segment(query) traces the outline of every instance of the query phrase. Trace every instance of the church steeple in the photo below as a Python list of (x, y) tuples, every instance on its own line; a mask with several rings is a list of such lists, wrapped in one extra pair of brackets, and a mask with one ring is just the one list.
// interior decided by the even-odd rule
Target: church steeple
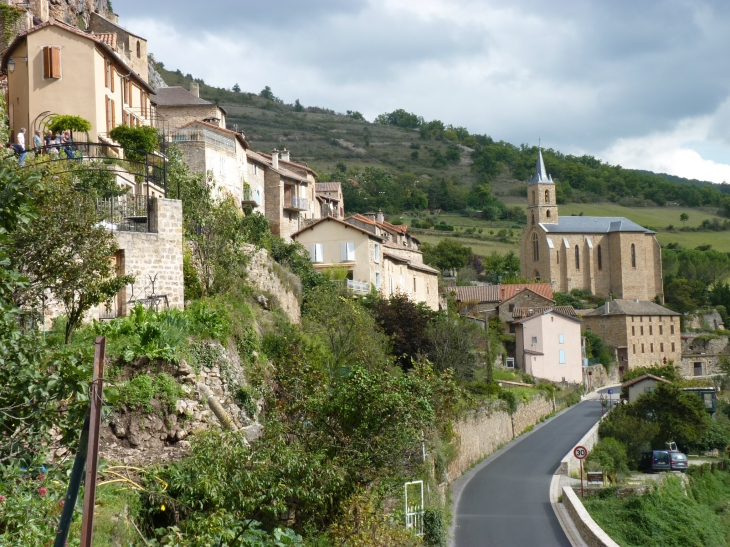
[(538, 154), (535, 171), (530, 180), (528, 186), (528, 224), (535, 225), (541, 223), (558, 223), (558, 211), (556, 199), (556, 188), (551, 176), (547, 173), (540, 148), (538, 148)]

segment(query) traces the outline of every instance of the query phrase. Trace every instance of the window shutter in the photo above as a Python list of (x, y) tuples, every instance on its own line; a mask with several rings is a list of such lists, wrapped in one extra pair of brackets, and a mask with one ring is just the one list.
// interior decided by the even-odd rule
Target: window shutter
[(310, 258), (311, 262), (315, 262), (316, 260), (316, 245), (314, 244), (310, 244)]
[(129, 87), (129, 94), (128, 103), (130, 107), (133, 107), (133, 95), (135, 87), (130, 80)]
[(60, 47), (51, 47), (51, 78), (57, 79), (61, 79), (61, 52)]
[(117, 126), (116, 125), (116, 119), (115, 114), (116, 116), (115, 107), (115, 102), (114, 100), (110, 100), (111, 110), (111, 123), (112, 129)]
[(374, 261), (377, 263), (379, 263), (380, 259), (380, 246), (379, 244), (375, 244), (374, 247)]
[(340, 244), (341, 254), (341, 261), (346, 261), (347, 259), (347, 243), (342, 243)]
[(108, 88), (110, 87), (109, 76), (109, 61), (105, 59), (104, 64), (105, 83), (105, 87)]
[(107, 135), (110, 131), (111, 129), (111, 125), (110, 104), (110, 100), (108, 96), (105, 96), (106, 102), (106, 129)]
[(44, 75), (45, 79), (51, 78), (51, 74), (52, 74), (51, 70), (52, 58), (51, 49), (48, 45), (43, 48)]
[(115, 90), (115, 78), (116, 72), (113, 66), (109, 63), (110, 67), (109, 71), (110, 77), (110, 88), (113, 93)]

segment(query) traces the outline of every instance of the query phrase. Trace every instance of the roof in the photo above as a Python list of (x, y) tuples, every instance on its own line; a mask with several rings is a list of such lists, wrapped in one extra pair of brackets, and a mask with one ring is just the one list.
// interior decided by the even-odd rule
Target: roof
[(146, 38), (140, 36), (130, 31), (124, 27), (113, 21), (103, 16), (97, 12), (92, 12), (92, 16), (96, 16), (102, 18), (108, 23), (112, 25), (130, 35), (145, 41), (146, 42)]
[(576, 312), (572, 306), (553, 306), (551, 307), (515, 307), (512, 313), (514, 319), (519, 319), (529, 317), (533, 315), (540, 314), (551, 310), (555, 310), (559, 313), (573, 317), (577, 316)]
[(407, 267), (436, 275), (440, 273), (439, 271), (431, 267), (421, 263), (416, 263), (407, 258), (404, 258), (400, 256), (390, 253), (384, 251), (383, 253), (384, 257), (407, 265)]
[(653, 302), (648, 301), (626, 300), (610, 300), (600, 307), (588, 313), (584, 314), (584, 317), (607, 316), (679, 316), (680, 314)]
[(503, 302), (512, 298), (523, 291), (528, 290), (553, 302), (553, 293), (551, 283), (534, 283), (532, 284), (509, 284), (493, 285), (471, 286), (458, 286), (453, 289), (457, 294), (457, 301), (499, 302)]
[(551, 283), (535, 283), (531, 284), (499, 284), (501, 301), (507, 301), (525, 290), (528, 290), (536, 294), (552, 301), (553, 299), (553, 291)]
[(456, 293), (456, 297), (458, 301), (494, 302), (495, 303), (500, 301), (499, 294), (499, 285), (484, 285), (480, 286), (458, 286), (453, 288), (452, 291)]
[(357, 231), (359, 231), (369, 236), (382, 240), (383, 238), (361, 228), (338, 219), (331, 217), (324, 217), (320, 219), (294, 233), (289, 236), (293, 239), (300, 234), (308, 230), (313, 230), (317, 226), (325, 222), (334, 222), (338, 224), (343, 225), (347, 228), (351, 228)]
[(102, 41), (115, 51), (117, 47), (117, 33), (96, 33), (92, 32), (92, 34)]
[(316, 185), (316, 192), (337, 192), (341, 190), (341, 182), (317, 182)]
[(249, 143), (245, 140), (245, 138), (241, 133), (221, 127), (211, 123), (200, 120), (194, 120), (178, 128), (178, 130), (183, 129), (189, 127), (193, 125), (202, 125), (209, 129), (220, 132), (225, 133), (237, 139), (246, 150), (250, 147)]
[(280, 166), (277, 170), (272, 165), (270, 157), (267, 157), (259, 152), (255, 152), (251, 150), (247, 150), (247, 157), (264, 164), (266, 168), (285, 177), (309, 184), (309, 180), (294, 172)]
[[(317, 173), (310, 168), (305, 163), (289, 161), (287, 160), (283, 160), (280, 155), (278, 160), (280, 164), (285, 164), (290, 165), (297, 168), (303, 169), (311, 174), (315, 177), (317, 177)], [(265, 153), (259, 152), (259, 154), (271, 161), (271, 155)]]
[(6, 72), (7, 68), (7, 63), (10, 58), (12, 53), (28, 35), (32, 34), (48, 27), (55, 27), (92, 41), (117, 67), (121, 67), (123, 72), (128, 72), (130, 77), (134, 79), (136, 83), (148, 93), (154, 94), (155, 90), (122, 60), (112, 48), (102, 39), (97, 35), (91, 34), (51, 18), (47, 21), (29, 28), (21, 32), (15, 37), (2, 54), (2, 62), (0, 65), (0, 71)]
[(547, 174), (542, 155), (540, 147), (538, 150), (538, 155), (535, 172), (530, 179), (529, 184), (536, 184), (540, 183), (545, 184), (554, 184), (550, 175)]
[(518, 321), (515, 321), (515, 323), (523, 324), (536, 318), (539, 317), (550, 314), (554, 314), (559, 315), (565, 318), (576, 322), (581, 324), (581, 320), (574, 315), (572, 315), (562, 312), (560, 308), (565, 308), (561, 306), (561, 307), (546, 308), (545, 311), (538, 313), (525, 317)]
[(647, 229), (630, 220), (623, 217), (601, 217), (579, 216), (558, 216), (558, 223), (540, 223), (540, 225), (547, 233), (603, 233), (626, 232), (640, 232), (651, 234), (656, 232)]
[(174, 86), (157, 89), (156, 96), (150, 99), (159, 106), (181, 106), (204, 105), (212, 105), (212, 103), (195, 95), (188, 90), (180, 86)]
[(650, 374), (646, 374), (626, 382), (622, 384), (622, 388), (627, 388), (640, 382), (647, 379), (651, 379), (660, 382), (667, 383), (671, 383), (671, 382), (663, 378)]

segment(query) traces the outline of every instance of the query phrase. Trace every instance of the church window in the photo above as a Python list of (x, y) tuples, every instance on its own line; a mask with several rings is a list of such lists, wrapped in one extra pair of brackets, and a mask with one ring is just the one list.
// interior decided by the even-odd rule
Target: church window
[(539, 250), (538, 237), (536, 233), (534, 233), (532, 238), (533, 246), (533, 260), (535, 261), (539, 261)]
[(531, 221), (532, 225), (535, 225), (535, 217), (533, 212), (531, 216)]
[(560, 252), (558, 251), (556, 251), (557, 264), (560, 264)]
[(575, 266), (576, 270), (580, 270), (580, 253), (578, 245), (576, 245), (575, 248)]
[(632, 336), (635, 336), (635, 328), (636, 327), (632, 326)]
[(636, 354), (636, 346), (637, 345), (633, 344), (633, 354)]
[(550, 203), (550, 197), (549, 190), (545, 190), (545, 201), (546, 203)]
[(597, 245), (597, 260), (598, 270), (602, 269), (602, 252), (601, 245)]
[(548, 208), (546, 215), (549, 219), (551, 216), (551, 212)]
[(536, 195), (534, 190), (532, 193), (532, 203), (535, 204), (536, 202)]
[(635, 244), (632, 243), (631, 246), (631, 259), (632, 267), (636, 268), (636, 253)]
[(540, 280), (540, 272), (536, 270), (534, 276), (536, 282), (539, 282)]

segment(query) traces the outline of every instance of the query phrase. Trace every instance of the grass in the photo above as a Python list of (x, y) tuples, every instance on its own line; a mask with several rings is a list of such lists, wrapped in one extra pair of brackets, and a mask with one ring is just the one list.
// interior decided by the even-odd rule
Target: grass
[[(466, 237), (460, 237), (456, 240), (466, 246), (471, 247), (473, 252), (481, 256), (485, 256), (495, 251), (505, 254), (511, 251), (519, 252), (519, 243), (507, 243), (488, 241), (482, 241)], [(418, 238), (422, 243), (427, 242), (432, 244), (436, 244), (443, 239), (450, 237), (447, 233), (443, 236), (418, 234)]]

